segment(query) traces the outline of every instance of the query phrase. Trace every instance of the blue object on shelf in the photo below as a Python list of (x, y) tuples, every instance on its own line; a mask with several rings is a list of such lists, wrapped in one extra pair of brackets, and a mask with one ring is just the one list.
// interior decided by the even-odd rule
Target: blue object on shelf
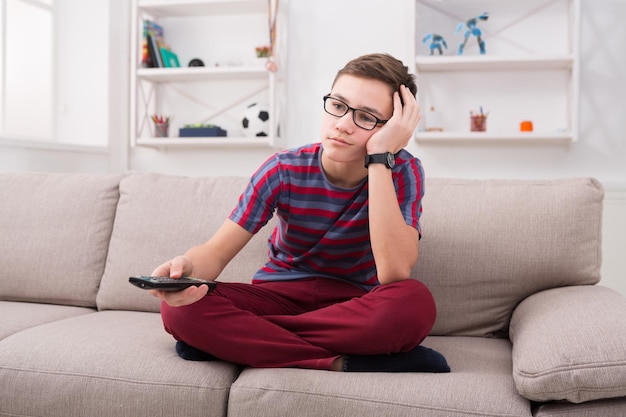
[(179, 128), (179, 137), (223, 137), (227, 136), (227, 131), (218, 127), (204, 127), (200, 128)]

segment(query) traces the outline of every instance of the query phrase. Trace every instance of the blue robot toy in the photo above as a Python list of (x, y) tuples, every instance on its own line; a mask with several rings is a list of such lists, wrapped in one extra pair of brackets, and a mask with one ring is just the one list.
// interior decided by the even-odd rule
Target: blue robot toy
[(471, 35), (476, 37), (480, 50), (480, 54), (486, 54), (485, 43), (482, 39), (482, 32), (477, 26), (479, 20), (486, 21), (490, 15), (486, 12), (481, 15), (470, 19), (465, 22), (460, 22), (456, 29), (455, 34), (458, 34), (465, 26), (464, 39), (460, 44), (456, 55), (462, 55), (464, 51), (464, 48), (470, 36)]
[(443, 54), (442, 46), (448, 48), (447, 44), (445, 40), (441, 35), (433, 33), (429, 33), (423, 38), (422, 43), (425, 44), (429, 41), (431, 41), (429, 45), (430, 55), (434, 55), (434, 51), (436, 50), (439, 52), (439, 56)]

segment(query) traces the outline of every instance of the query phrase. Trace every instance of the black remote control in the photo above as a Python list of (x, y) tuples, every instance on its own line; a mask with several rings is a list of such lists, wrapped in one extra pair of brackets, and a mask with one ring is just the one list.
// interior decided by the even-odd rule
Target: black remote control
[(191, 277), (182, 277), (178, 279), (160, 276), (132, 276), (128, 278), (130, 283), (142, 289), (146, 289), (147, 290), (152, 289), (166, 291), (180, 291), (191, 286), (208, 285), (210, 293), (215, 288), (217, 284), (214, 282)]

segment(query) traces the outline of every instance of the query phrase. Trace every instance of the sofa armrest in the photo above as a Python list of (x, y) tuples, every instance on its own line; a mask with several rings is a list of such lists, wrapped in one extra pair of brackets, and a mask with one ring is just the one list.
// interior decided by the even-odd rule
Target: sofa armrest
[(553, 289), (534, 294), (523, 301), (515, 308), (510, 325), (510, 337), (512, 345), (513, 378), (517, 389), (522, 396), (535, 401), (565, 400), (576, 403), (599, 399), (626, 396), (626, 297), (610, 289), (600, 286), (573, 286)]

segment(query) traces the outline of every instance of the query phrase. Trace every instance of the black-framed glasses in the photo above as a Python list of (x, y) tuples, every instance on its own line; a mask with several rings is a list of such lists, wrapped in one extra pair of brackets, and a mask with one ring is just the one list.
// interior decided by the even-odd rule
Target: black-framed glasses
[(327, 113), (337, 117), (342, 117), (350, 111), (352, 111), (354, 123), (359, 127), (366, 130), (373, 130), (377, 125), (386, 123), (389, 120), (384, 120), (380, 119), (370, 112), (364, 110), (351, 107), (346, 103), (339, 99), (333, 97), (328, 94), (323, 97), (324, 103), (324, 109)]

